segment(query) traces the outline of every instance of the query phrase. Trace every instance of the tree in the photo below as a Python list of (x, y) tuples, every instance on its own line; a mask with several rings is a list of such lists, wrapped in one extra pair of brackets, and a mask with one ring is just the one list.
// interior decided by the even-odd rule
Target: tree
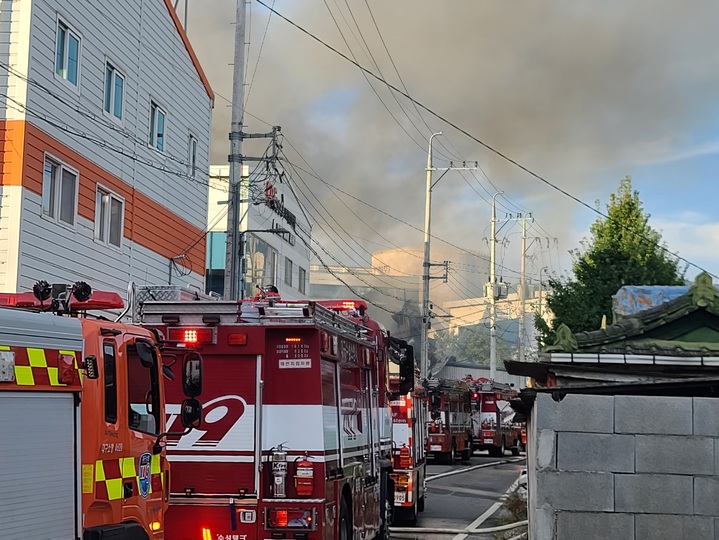
[(597, 330), (600, 326), (603, 316), (612, 322), (612, 297), (623, 285), (683, 285), (685, 270), (680, 271), (678, 259), (667, 251), (659, 233), (648, 225), (650, 215), (643, 210), (638, 191), (632, 189), (631, 178), (626, 177), (620, 183), (617, 193), (611, 194), (606, 213), (607, 217), (601, 217), (590, 227), (591, 239), (581, 242), (585, 250), (574, 249), (573, 254), (573, 278), (550, 278), (548, 282), (547, 307), (554, 315), (551, 326), (537, 316), (535, 320), (541, 347), (554, 342), (554, 331), (564, 322), (573, 332)]
[[(459, 361), (486, 366), (489, 365), (490, 349), (490, 332), (484, 325), (479, 324), (460, 328), (457, 334), (441, 331), (437, 333), (436, 340), (439, 347), (449, 356), (453, 356)], [(500, 337), (497, 337), (497, 357), (499, 361), (515, 359), (517, 351), (515, 347)]]

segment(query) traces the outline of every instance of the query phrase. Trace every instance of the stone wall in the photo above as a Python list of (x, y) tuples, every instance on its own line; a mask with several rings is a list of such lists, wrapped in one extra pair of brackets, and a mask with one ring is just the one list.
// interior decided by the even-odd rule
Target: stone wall
[(719, 539), (719, 399), (682, 397), (607, 396), (569, 395), (560, 402), (554, 402), (549, 394), (538, 394), (530, 420), (528, 454), (530, 528), (533, 540), (570, 540)]

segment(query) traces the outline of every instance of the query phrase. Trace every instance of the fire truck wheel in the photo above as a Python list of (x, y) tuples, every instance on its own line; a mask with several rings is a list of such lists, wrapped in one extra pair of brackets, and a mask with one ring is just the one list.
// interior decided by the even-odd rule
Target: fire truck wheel
[(506, 453), (506, 441), (504, 437), (503, 436), (499, 453), (500, 457), (504, 457)]
[(513, 445), (511, 448), (511, 452), (512, 456), (519, 456), (520, 454), (520, 441), (516, 440), (515, 440)]
[(352, 526), (352, 517), (345, 497), (343, 497), (341, 503), (340, 508), (339, 531), (339, 540), (351, 540), (353, 535), (352, 534), (353, 527)]
[(417, 508), (418, 512), (424, 512), (425, 506), (425, 496), (421, 496), (418, 501), (417, 504)]

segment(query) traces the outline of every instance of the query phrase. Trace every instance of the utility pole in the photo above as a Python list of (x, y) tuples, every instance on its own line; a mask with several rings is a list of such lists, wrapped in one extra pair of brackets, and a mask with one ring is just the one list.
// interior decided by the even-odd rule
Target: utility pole
[[(424, 381), (428, 377), (429, 369), (429, 333), (432, 315), (430, 310), (429, 283), (431, 279), (442, 279), (438, 276), (430, 276), (430, 266), (449, 266), (447, 260), (442, 264), (430, 264), (430, 250), (431, 202), (432, 190), (449, 170), (477, 170), (477, 164), (468, 167), (464, 161), (461, 166), (456, 166), (451, 162), (448, 168), (434, 168), (432, 162), (432, 145), (434, 137), (442, 135), (441, 131), (430, 135), (426, 172), (426, 189), (424, 235), (424, 248), (422, 294), (422, 323), (421, 346), (420, 381)], [(433, 182), (432, 175), (434, 170), (445, 171), (437, 180)], [(443, 278), (447, 281), (447, 269)]]
[[(486, 293), (490, 298), (490, 378), (494, 379), (496, 375), (496, 353), (497, 349), (496, 330), (496, 302), (500, 297), (504, 297), (501, 286), (496, 283), (495, 255), (496, 239), (496, 197), (504, 193), (499, 192), (493, 195), (490, 240), (490, 278), (486, 288)], [(519, 354), (521, 360), (524, 353), (523, 348), (522, 335), (524, 331), (524, 312), (525, 308), (524, 299), (525, 266), (526, 238), (526, 217), (521, 214), (515, 216), (509, 215), (503, 221), (522, 221), (522, 253), (519, 290), (521, 311), (519, 334), (520, 338), (519, 345), (520, 349)], [(532, 219), (530, 213), (528, 218)]]
[(496, 303), (497, 295), (496, 290), (495, 259), (496, 231), (496, 197), (504, 192), (498, 192), (493, 196), (492, 203), (490, 237), (490, 285), (488, 289), (490, 293), (490, 380), (496, 379)]
[(226, 257), (224, 288), (224, 296), (226, 300), (237, 300), (239, 293), (239, 278), (241, 261), (239, 257), (240, 201), (243, 163), (242, 148), (242, 135), (244, 108), (245, 37), (246, 17), (246, 0), (236, 0), (236, 15), (234, 53), (231, 127), (229, 135), (230, 145), (230, 154), (228, 158), (230, 168)]
[(520, 271), (519, 298), (520, 306), (519, 329), (518, 334), (519, 342), (518, 359), (520, 362), (524, 361), (525, 353), (525, 348), (524, 337), (525, 332), (526, 302), (525, 296), (526, 282), (525, 270), (526, 248), (526, 242), (527, 238), (526, 233), (526, 216), (522, 216), (522, 237), (521, 248)]

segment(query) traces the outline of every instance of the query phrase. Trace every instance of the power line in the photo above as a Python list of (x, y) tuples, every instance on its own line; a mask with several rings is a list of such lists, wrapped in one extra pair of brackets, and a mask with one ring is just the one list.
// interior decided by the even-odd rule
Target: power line
[(420, 107), (435, 117), (458, 131), (486, 149), (539, 181), (600, 216), (606, 219), (616, 223), (628, 232), (638, 235), (651, 244), (675, 258), (708, 274), (718, 280), (719, 276), (709, 272), (699, 265), (661, 245), (658, 241), (649, 238), (643, 233), (631, 230), (629, 226), (617, 222), (607, 214), (589, 204), (530, 169), (489, 144), (483, 141), (458, 125), (422, 103), (416, 100), (403, 91), (359, 64), (299, 25), (265, 4), (262, 0), (256, 1), (311, 38), (363, 71), (366, 74), (381, 82), (394, 91), (413, 101)]

